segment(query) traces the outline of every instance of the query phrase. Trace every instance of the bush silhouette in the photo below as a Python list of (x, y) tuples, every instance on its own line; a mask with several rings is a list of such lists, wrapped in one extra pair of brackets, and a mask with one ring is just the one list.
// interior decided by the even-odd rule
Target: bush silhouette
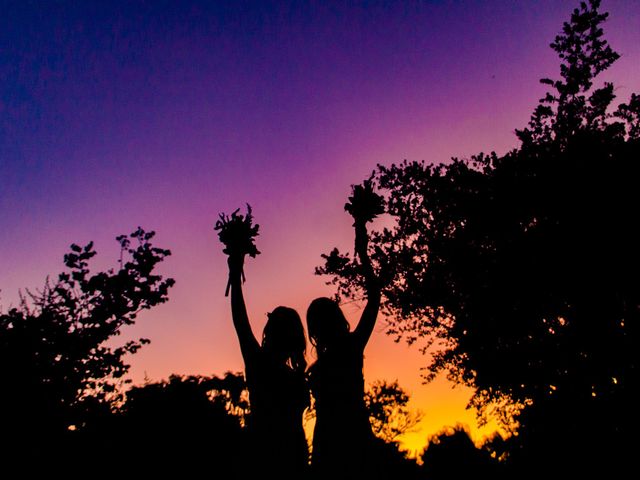
[(435, 435), (429, 439), (427, 447), (422, 454), (423, 470), (426, 477), (430, 479), (461, 478), (469, 478), (475, 476), (494, 478), (501, 472), (501, 467), (496, 459), (492, 458), (489, 451), (477, 448), (471, 439), (467, 430), (459, 425)]
[(242, 426), (248, 408), (243, 376), (229, 373), (223, 377), (181, 376), (173, 375), (166, 381), (155, 382), (131, 388), (126, 395), (126, 401), (113, 416), (111, 432), (121, 438), (126, 438), (129, 447), (123, 460), (130, 468), (130, 472), (144, 475), (155, 474), (162, 475), (169, 471), (184, 475), (193, 475), (211, 472), (232, 474), (241, 471), (241, 467), (247, 460), (245, 433)]

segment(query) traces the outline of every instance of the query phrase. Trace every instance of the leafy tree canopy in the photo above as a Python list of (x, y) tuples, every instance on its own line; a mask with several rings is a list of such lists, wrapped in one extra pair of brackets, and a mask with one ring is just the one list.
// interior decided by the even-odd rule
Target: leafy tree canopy
[[(561, 60), (559, 80), (541, 80), (551, 88), (535, 110), (527, 128), (517, 132), (522, 145), (502, 156), (491, 153), (443, 164), (407, 161), (398, 165), (378, 166), (372, 180), (386, 200), (386, 211), (395, 222), (373, 235), (371, 258), (380, 272), (395, 268), (384, 290), (389, 333), (410, 342), (425, 339), (430, 357), (427, 380), (444, 371), (453, 381), (477, 388), (471, 403), (484, 413), (496, 411), (508, 427), (516, 417), (522, 426), (520, 440), (539, 427), (540, 445), (549, 441), (551, 429), (561, 425), (619, 439), (629, 430), (627, 419), (632, 414), (631, 391), (638, 362), (638, 317), (640, 313), (640, 260), (635, 223), (638, 217), (637, 184), (640, 171), (640, 96), (633, 94), (628, 102), (614, 106), (614, 85), (607, 83), (595, 89), (597, 76), (619, 58), (604, 38), (602, 26), (608, 15), (599, 11), (599, 0), (581, 3), (551, 45)], [(316, 273), (329, 275), (343, 297), (359, 298), (364, 291), (356, 260), (334, 249)]]
[(125, 355), (134, 353), (150, 340), (142, 338), (114, 348), (108, 341), (119, 335), (123, 327), (133, 324), (140, 312), (167, 301), (169, 289), (175, 281), (155, 273), (156, 267), (172, 252), (152, 245), (154, 233), (138, 228), (134, 233), (117, 237), (121, 253), (118, 268), (92, 274), (88, 266), (96, 253), (92, 242), (83, 247), (73, 244), (64, 258), (66, 269), (55, 282), (47, 281), (43, 290), (22, 295), (20, 305), (0, 315), (0, 370), (4, 383), (3, 394), (0, 398), (0, 411), (8, 430), (34, 436), (33, 432), (64, 432), (70, 425), (83, 426), (88, 410), (98, 405), (109, 410), (112, 402), (120, 398), (119, 385), (130, 367), (125, 362)]
[(409, 395), (397, 382), (376, 381), (365, 391), (365, 402), (374, 434), (381, 439), (388, 443), (396, 441), (398, 437), (415, 429), (423, 416), (421, 411), (413, 411), (408, 407)]

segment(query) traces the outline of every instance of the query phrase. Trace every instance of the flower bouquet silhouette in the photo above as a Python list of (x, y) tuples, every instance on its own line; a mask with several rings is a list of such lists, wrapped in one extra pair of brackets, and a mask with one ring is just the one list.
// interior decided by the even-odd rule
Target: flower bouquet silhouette
[(365, 181), (361, 184), (352, 186), (352, 196), (349, 197), (349, 201), (345, 205), (345, 210), (354, 218), (355, 222), (364, 224), (370, 222), (385, 211), (385, 205), (383, 197), (373, 191), (373, 181), (370, 179)]
[[(231, 257), (244, 257), (244, 255), (248, 255), (254, 258), (260, 253), (257, 249), (255, 243), (255, 237), (259, 235), (259, 224), (253, 224), (253, 218), (251, 206), (247, 203), (247, 211), (246, 215), (239, 214), (240, 208), (236, 209), (231, 215), (219, 214), (219, 219), (216, 223), (214, 228), (218, 233), (219, 238), (225, 247), (222, 251)], [(228, 296), (231, 284), (230, 279), (226, 285), (225, 296)], [(244, 271), (242, 271), (242, 280), (245, 281)]]

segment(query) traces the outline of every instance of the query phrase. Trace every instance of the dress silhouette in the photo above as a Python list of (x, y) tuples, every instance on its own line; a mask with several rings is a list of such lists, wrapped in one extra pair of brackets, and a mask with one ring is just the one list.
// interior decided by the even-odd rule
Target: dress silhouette
[(243, 356), (251, 410), (247, 425), (250, 435), (251, 452), (246, 465), (239, 467), (253, 473), (278, 475), (272, 478), (298, 478), (307, 471), (309, 457), (307, 444), (302, 424), (303, 412), (309, 404), (310, 397), (305, 378), (306, 363), (305, 358), (306, 341), (301, 320), (296, 311), (287, 307), (278, 307), (269, 314), (263, 333), (262, 342), (258, 342), (251, 329), (242, 293), (242, 275), (243, 255), (230, 255), (229, 260), (232, 316)]
[(317, 417), (313, 436), (312, 469), (319, 478), (336, 473), (360, 477), (373, 471), (375, 460), (373, 456), (374, 440), (364, 399), (363, 357), (365, 348), (375, 325), (380, 303), (380, 290), (367, 253), (368, 238), (364, 220), (356, 220), (356, 251), (359, 256), (367, 292), (367, 303), (356, 328), (351, 332), (347, 321), (338, 304), (330, 298), (318, 298), (311, 303), (307, 312), (307, 322), (310, 339), (316, 348), (317, 360), (309, 369), (308, 377), (314, 398)]

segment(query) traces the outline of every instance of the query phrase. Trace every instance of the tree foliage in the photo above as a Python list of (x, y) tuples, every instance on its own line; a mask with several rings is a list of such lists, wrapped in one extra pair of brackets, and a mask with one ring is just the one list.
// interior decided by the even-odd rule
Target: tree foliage
[(552, 91), (546, 93), (534, 111), (528, 127), (516, 133), (524, 144), (545, 142), (553, 139), (563, 144), (580, 130), (586, 128), (604, 128), (610, 115), (606, 112), (614, 97), (612, 83), (605, 83), (602, 88), (592, 89), (595, 77), (614, 63), (620, 57), (603, 37), (602, 23), (607, 19), (609, 13), (599, 13), (599, 1), (591, 0), (588, 4), (583, 2), (572, 12), (570, 21), (564, 23), (563, 30), (550, 45), (560, 59), (560, 79), (541, 78), (541, 83), (551, 87)]
[[(133, 387), (126, 392), (126, 401), (109, 417), (109, 425), (104, 425), (96, 434), (108, 433), (112, 439), (127, 438), (133, 447), (120, 457), (123, 463), (129, 465), (128, 475), (145, 476), (165, 476), (169, 471), (190, 478), (212, 473), (238, 479), (248, 469), (241, 463), (249, 450), (243, 422), (248, 409), (246, 384), (242, 375), (227, 372), (224, 376), (187, 376), (171, 375), (169, 379)], [(105, 445), (99, 454), (105, 459), (113, 446)], [(149, 463), (141, 462), (141, 458), (153, 460)]]
[(219, 411), (234, 418), (233, 423), (239, 426), (243, 425), (249, 412), (248, 392), (243, 375), (227, 372), (223, 377), (213, 376), (208, 377), (193, 375), (185, 376), (171, 375), (167, 381), (147, 382), (140, 386), (134, 386), (126, 392), (126, 400), (117, 410), (118, 414), (131, 418), (150, 418), (149, 424), (159, 424), (168, 419), (162, 412), (180, 412), (181, 418), (175, 423), (184, 423), (186, 418), (191, 418), (194, 424), (206, 423), (207, 411), (216, 416)]
[[(560, 80), (541, 80), (552, 88), (535, 110), (528, 127), (517, 133), (522, 145), (502, 156), (482, 154), (444, 164), (406, 161), (398, 165), (378, 166), (373, 181), (386, 199), (386, 210), (396, 223), (372, 235), (372, 257), (379, 270), (396, 267), (384, 290), (390, 333), (411, 341), (425, 339), (431, 355), (427, 380), (444, 371), (453, 381), (477, 388), (471, 403), (485, 413), (495, 410), (509, 427), (516, 417), (522, 426), (519, 441), (551, 446), (551, 429), (561, 423), (575, 442), (579, 431), (614, 439), (617, 446), (630, 427), (624, 419), (633, 416), (630, 393), (636, 381), (640, 303), (640, 261), (635, 222), (639, 213), (636, 186), (640, 171), (639, 95), (615, 108), (613, 84), (594, 89), (596, 77), (618, 58), (603, 36), (602, 25), (608, 14), (599, 12), (599, 2), (593, 0), (578, 7), (551, 46), (561, 58)], [(341, 295), (358, 298), (363, 288), (352, 258), (334, 249), (317, 272), (330, 275)]]
[(429, 438), (427, 446), (420, 456), (424, 466), (423, 471), (426, 477), (430, 479), (469, 478), (479, 475), (483, 478), (502, 478), (503, 473), (500, 465), (487, 449), (476, 447), (466, 428), (459, 425), (453, 428), (448, 428)]
[(413, 411), (408, 407), (409, 397), (408, 393), (399, 386), (398, 382), (375, 381), (365, 393), (365, 404), (369, 412), (373, 433), (378, 437), (388, 443), (396, 441), (398, 437), (406, 433), (413, 431), (422, 418), (422, 413), (418, 411)]
[(0, 315), (0, 370), (4, 383), (3, 393), (0, 399), (0, 409), (7, 431), (19, 437), (31, 437), (33, 442), (44, 441), (51, 435), (66, 431), (71, 425), (79, 429), (86, 422), (89, 410), (110, 409), (112, 402), (120, 398), (118, 387), (129, 368), (125, 361), (126, 354), (132, 354), (149, 341), (143, 338), (115, 346), (109, 340), (120, 334), (123, 327), (133, 324), (140, 312), (167, 301), (169, 289), (175, 281), (155, 273), (156, 267), (170, 254), (169, 250), (154, 247), (151, 243), (154, 233), (138, 228), (134, 233), (117, 237), (121, 252), (119, 268), (91, 274), (89, 264), (96, 254), (92, 242), (83, 247), (73, 244), (64, 258), (66, 269), (55, 282), (47, 281), (43, 290), (22, 295), (20, 305)]

